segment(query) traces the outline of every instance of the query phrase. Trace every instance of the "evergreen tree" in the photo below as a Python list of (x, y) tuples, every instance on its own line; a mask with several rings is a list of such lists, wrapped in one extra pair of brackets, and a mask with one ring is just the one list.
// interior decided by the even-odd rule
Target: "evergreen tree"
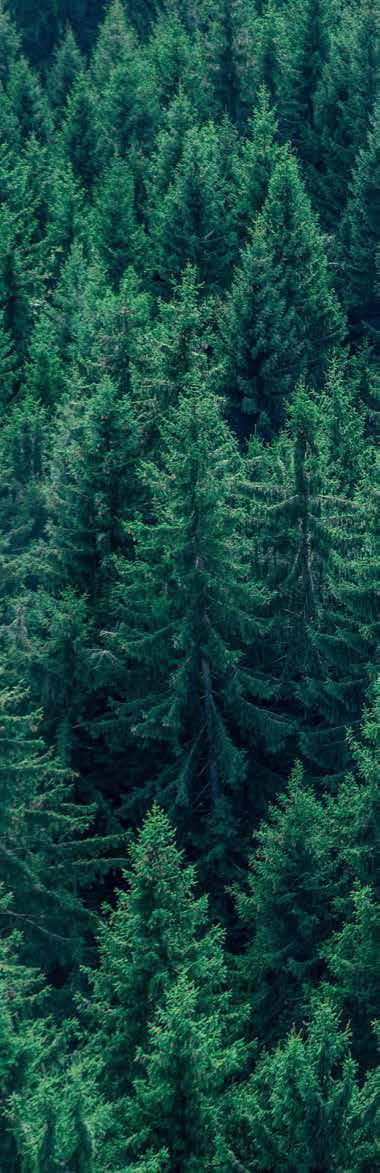
[(63, 140), (75, 173), (86, 189), (90, 189), (94, 182), (98, 168), (98, 158), (97, 107), (96, 96), (91, 81), (83, 69), (78, 75), (71, 89), (66, 106), (66, 112), (63, 124)]
[(372, 0), (361, 0), (356, 5), (343, 5), (341, 17), (331, 38), (330, 49), (315, 96), (315, 122), (319, 138), (318, 165), (315, 175), (315, 195), (323, 223), (330, 230), (336, 230), (346, 203), (349, 185), (358, 151), (365, 143), (378, 89), (379, 53), (379, 33), (376, 3)]
[(211, 100), (210, 87), (207, 83), (204, 62), (203, 45), (199, 36), (191, 37), (179, 12), (175, 5), (164, 12), (153, 28), (151, 37), (149, 41), (147, 63), (154, 74), (157, 95), (161, 110), (167, 112), (168, 107), (181, 95), (185, 95), (189, 102), (194, 119), (206, 120), (210, 115), (210, 104)]
[(109, 1122), (97, 1098), (93, 1108), (95, 1133), (100, 1129), (98, 1165), (110, 1170), (139, 1157), (136, 1168), (150, 1169), (166, 1149), (170, 1154), (168, 1168), (203, 1168), (213, 1158), (222, 1124), (221, 1112), (223, 1087), (235, 1068), (240, 1050), (233, 1037), (236, 1030), (231, 1016), (220, 928), (208, 926), (207, 899), (196, 895), (194, 868), (185, 866), (167, 817), (156, 805), (147, 817), (131, 851), (124, 889), (119, 895), (118, 904), (100, 935), (100, 967), (92, 976), (93, 995), (88, 1010), (92, 1027), (84, 1062), (95, 1075), (112, 1110)]
[(135, 202), (135, 187), (133, 174), (126, 161), (116, 156), (107, 171), (96, 196), (94, 214), (94, 229), (95, 239), (108, 274), (116, 289), (128, 266), (134, 265), (141, 270), (144, 266), (144, 256), (146, 252), (145, 237), (142, 227), (137, 222)]
[(316, 93), (321, 80), (322, 71), (329, 54), (332, 33), (340, 17), (339, 4), (332, 0), (292, 0), (287, 16), (287, 32), (288, 44), (282, 47), (282, 75), (277, 91), (281, 130), (284, 137), (296, 147), (307, 171), (318, 166), (319, 138), (315, 123), (315, 105)]
[[(277, 675), (279, 700), (283, 713), (288, 713), (298, 726), (301, 752), (317, 772), (343, 773), (348, 764), (346, 735), (347, 725), (359, 721), (370, 672), (371, 654), (376, 655), (376, 556), (374, 551), (372, 505), (368, 510), (368, 494), (364, 487), (373, 476), (373, 464), (365, 473), (361, 489), (345, 498), (338, 477), (346, 484), (352, 474), (352, 461), (361, 458), (356, 446), (362, 427), (361, 417), (351, 414), (345, 427), (344, 409), (351, 406), (349, 395), (341, 401), (342, 417), (338, 416), (340, 385), (333, 382), (323, 418), (309, 393), (302, 386), (295, 392), (289, 414), (290, 425), (273, 449), (259, 448), (252, 442), (253, 476), (256, 469), (254, 525), (257, 564), (261, 567), (262, 579), (273, 593), (271, 636), (266, 657)], [(334, 475), (326, 457), (326, 450), (331, 453)], [(351, 649), (349, 666), (347, 662), (347, 645)], [(327, 438), (321, 421), (327, 424)]]
[(282, 1038), (293, 1025), (299, 1028), (302, 1024), (310, 991), (321, 975), (321, 946), (335, 925), (330, 902), (333, 873), (332, 862), (329, 858), (329, 842), (326, 812), (304, 780), (302, 768), (297, 765), (285, 792), (270, 810), (267, 820), (260, 825), (255, 837), (255, 851), (251, 858), (248, 892), (237, 894), (237, 905), (248, 939), (248, 948), (242, 963), (242, 978), (252, 1006), (253, 1030), (267, 1043)]
[(123, 157), (132, 144), (149, 144), (156, 129), (159, 114), (153, 74), (147, 67), (148, 62), (133, 29), (127, 20), (125, 10), (119, 0), (114, 0), (109, 9), (104, 23), (100, 31), (92, 60), (91, 75), (95, 91), (98, 95), (97, 128), (100, 154), (103, 162), (113, 158), (116, 150)]
[(27, 697), (19, 687), (8, 685), (3, 671), (1, 698), (1, 740), (2, 750), (1, 773), (1, 879), (14, 898), (6, 915), (10, 926), (22, 927), (27, 958), (47, 970), (59, 961), (71, 965), (81, 954), (89, 926), (80, 896), (80, 868), (85, 879), (91, 859), (96, 857), (96, 843), (86, 839), (86, 832), (92, 820), (92, 813), (89, 809), (80, 811), (75, 805), (71, 782), (68, 774), (48, 752), (39, 733), (41, 715), (28, 709)]
[[(3, 408), (9, 404), (12, 399), (16, 377), (16, 360), (12, 343), (9, 332), (3, 324), (0, 333), (0, 369), (1, 391), (2, 406)], [(3, 322), (4, 320), (4, 311), (3, 313)]]
[(243, 253), (241, 264), (237, 271), (228, 303), (225, 323), (226, 367), (225, 386), (235, 409), (250, 413), (262, 432), (267, 434), (277, 428), (284, 416), (285, 401), (295, 383), (302, 377), (320, 386), (332, 349), (340, 344), (344, 330), (343, 316), (330, 286), (327, 261), (318, 227), (304, 189), (295, 158), (286, 151), (273, 173), (264, 207), (254, 226), (251, 239)]
[(224, 172), (221, 134), (212, 122), (199, 129), (191, 129), (185, 133), (181, 158), (178, 163), (173, 180), (164, 197), (155, 208), (150, 223), (150, 230), (156, 244), (158, 273), (168, 286), (173, 278), (177, 279), (188, 261), (197, 267), (202, 280), (213, 288), (225, 282), (231, 265), (233, 245), (232, 211), (228, 191), (227, 179)]
[(380, 202), (379, 198), (380, 176), (380, 101), (376, 107), (372, 126), (368, 136), (367, 145), (359, 151), (353, 177), (346, 211), (341, 227), (342, 295), (356, 331), (364, 330), (371, 339), (378, 339), (380, 323), (376, 269), (376, 257), (380, 244)]
[(33, 71), (25, 58), (20, 56), (10, 68), (7, 91), (11, 100), (14, 113), (17, 117), (23, 140), (33, 133), (42, 142), (48, 142), (52, 129), (52, 118), (48, 100), (42, 88), (37, 75)]
[(58, 120), (61, 120), (66, 102), (73, 85), (83, 68), (83, 60), (70, 25), (65, 30), (64, 36), (54, 53), (48, 76), (48, 91), (51, 103), (57, 114)]
[(350, 1030), (340, 1022), (332, 1002), (327, 997), (316, 1002), (312, 1009), (307, 1031), (300, 1033), (294, 1031), (272, 1052), (262, 1054), (250, 1080), (238, 1088), (232, 1115), (235, 1134), (232, 1146), (236, 1168), (244, 1161), (244, 1168), (267, 1170), (280, 1169), (287, 1173), (310, 1173), (311, 1169), (323, 1173), (343, 1169), (357, 1169), (366, 1118), (361, 1114), (356, 1067), (350, 1053)]
[(252, 226), (256, 215), (260, 212), (267, 196), (270, 178), (279, 157), (279, 148), (277, 140), (277, 122), (275, 113), (269, 102), (268, 92), (263, 88), (259, 92), (256, 106), (249, 125), (249, 135), (244, 141), (235, 165), (235, 178), (236, 190), (234, 215), (237, 223), (240, 243), (245, 243), (248, 228)]
[(138, 522), (128, 528), (135, 543), (135, 557), (119, 563), (120, 582), (112, 602), (117, 624), (107, 643), (115, 664), (120, 663), (120, 681), (109, 719), (113, 750), (135, 743), (145, 747), (145, 785), (131, 788), (130, 803), (145, 801), (152, 787), (198, 843), (203, 842), (209, 818), (225, 823), (222, 840), (218, 831), (212, 851), (214, 859), (228, 855), (247, 803), (255, 802), (255, 793), (250, 791), (242, 743), (279, 747), (287, 737), (287, 723), (270, 711), (271, 682), (262, 680), (260, 642), (267, 628), (268, 592), (248, 576), (250, 549), (247, 539), (246, 494), (243, 465), (235, 442), (221, 414), (220, 404), (207, 382), (207, 368), (197, 354), (195, 367), (186, 379), (176, 407), (160, 420), (160, 455), (157, 463), (145, 462), (140, 473), (147, 492), (148, 524)]
[(0, 8), (0, 50), (1, 56), (0, 60), (1, 74), (1, 80), (3, 85), (7, 84), (9, 72), (19, 56), (20, 44), (20, 36), (15, 23), (11, 19), (7, 7), (2, 0)]
[[(13, 1173), (34, 1168), (39, 1134), (43, 1124), (43, 1117), (36, 1110), (36, 1102), (48, 1084), (54, 1046), (54, 1040), (50, 1023), (46, 1016), (45, 1004), (47, 992), (37, 971), (25, 966), (20, 959), (21, 936), (19, 932), (4, 932), (2, 927), (0, 938), (0, 986), (1, 996), (0, 1026), (1, 1048), (0, 1064), (1, 1082), (0, 1107), (0, 1159), (2, 1167)], [(3, 925), (12, 915), (12, 902), (2, 888), (0, 898), (0, 919)]]

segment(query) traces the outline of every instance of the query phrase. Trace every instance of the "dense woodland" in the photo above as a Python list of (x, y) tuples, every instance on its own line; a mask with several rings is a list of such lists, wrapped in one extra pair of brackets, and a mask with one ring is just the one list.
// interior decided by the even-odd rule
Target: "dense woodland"
[(379, 701), (378, 667), (379, 583), (377, 438), (380, 342), (380, 154), (379, 9), (375, 0), (82, 0), (0, 0), (0, 746), (0, 1173), (230, 1173), (373, 1173), (380, 1168), (380, 1081), (376, 1047), (380, 1024)]

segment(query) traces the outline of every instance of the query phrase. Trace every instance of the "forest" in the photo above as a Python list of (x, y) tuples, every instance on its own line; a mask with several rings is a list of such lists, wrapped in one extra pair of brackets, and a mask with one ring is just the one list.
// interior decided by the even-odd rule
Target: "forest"
[(375, 0), (0, 0), (0, 1173), (373, 1173), (380, 1168), (380, 784), (379, 565), (380, 215), (380, 10)]

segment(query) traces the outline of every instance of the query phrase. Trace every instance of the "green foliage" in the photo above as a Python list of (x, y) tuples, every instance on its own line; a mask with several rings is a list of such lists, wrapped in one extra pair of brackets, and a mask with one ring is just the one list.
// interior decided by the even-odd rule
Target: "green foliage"
[(237, 1133), (236, 1148), (245, 1168), (266, 1170), (279, 1169), (292, 1173), (306, 1173), (317, 1169), (324, 1173), (334, 1169), (358, 1170), (362, 1136), (365, 1131), (365, 1113), (360, 1111), (360, 1096), (355, 1065), (350, 1053), (350, 1032), (341, 1024), (332, 1003), (327, 998), (314, 1005), (307, 1031), (300, 1033), (293, 1031), (272, 1053), (264, 1054), (259, 1060), (252, 1078), (238, 1090), (232, 1118)]
[(228, 304), (224, 330), (226, 351), (226, 390), (238, 410), (249, 413), (264, 435), (272, 434), (284, 417), (286, 397), (301, 377), (320, 387), (331, 350), (343, 339), (344, 323), (340, 309), (330, 287), (328, 268), (322, 240), (294, 157), (286, 151), (274, 169), (262, 213), (256, 218), (250, 241), (243, 251), (241, 265), (237, 270)]
[[(103, 927), (100, 939), (100, 967), (92, 976), (93, 994), (89, 1009), (92, 1034), (83, 1058), (95, 1075), (105, 1100), (114, 1102), (110, 1127), (99, 1135), (99, 1167), (113, 1169), (134, 1158), (142, 1161), (132, 1168), (161, 1168), (160, 1162), (170, 1150), (169, 1169), (179, 1167), (200, 1170), (214, 1159), (223, 1129), (222, 1103), (223, 1091), (243, 1056), (241, 1045), (235, 1041), (236, 1031), (227, 990), (222, 931), (208, 924), (207, 899), (196, 894), (194, 869), (185, 865), (166, 816), (156, 805), (147, 817), (130, 854), (130, 865), (124, 877), (125, 889), (119, 896), (117, 908)], [(104, 1110), (95, 1099), (95, 1132), (97, 1112), (101, 1129)]]
[(355, 322), (361, 323), (370, 338), (376, 337), (379, 326), (379, 308), (376, 272), (376, 257), (380, 244), (380, 204), (379, 197), (380, 175), (380, 102), (376, 107), (372, 126), (368, 136), (368, 144), (359, 151), (353, 177), (346, 211), (341, 227), (341, 249), (343, 265), (342, 282), (342, 291), (345, 302)]
[(379, 1020), (379, 672), (378, 436), (380, 247), (379, 238), (379, 30), (376, 0), (86, 0), (0, 0), (0, 1169), (14, 1173), (235, 1173), (253, 1169), (294, 1173), (373, 1173), (379, 1164), (379, 1075), (376, 1047)]
[(188, 261), (196, 265), (202, 278), (212, 289), (225, 280), (231, 265), (231, 252), (234, 246), (234, 234), (228, 184), (224, 164), (224, 140), (229, 131), (227, 124), (220, 133), (211, 121), (200, 129), (192, 128), (185, 132), (182, 151), (173, 180), (159, 204), (153, 211), (150, 228), (157, 249), (157, 265), (160, 278), (167, 282), (174, 277), (178, 277)]

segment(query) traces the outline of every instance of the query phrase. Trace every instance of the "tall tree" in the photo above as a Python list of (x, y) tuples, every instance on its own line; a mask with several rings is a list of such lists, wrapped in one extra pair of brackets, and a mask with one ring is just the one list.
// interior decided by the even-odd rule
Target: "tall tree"
[(272, 1052), (262, 1054), (250, 1080), (238, 1088), (233, 1114), (233, 1138), (231, 1146), (237, 1168), (244, 1162), (243, 1168), (265, 1170), (282, 1169), (286, 1173), (307, 1173), (311, 1170), (327, 1173), (332, 1169), (361, 1168), (360, 1156), (364, 1139), (370, 1140), (371, 1134), (360, 1098), (357, 1070), (350, 1052), (350, 1029), (340, 1021), (332, 1002), (326, 996), (313, 1004), (307, 1027), (300, 1033), (294, 1031)]
[(332, 349), (338, 346), (344, 334), (344, 318), (332, 290), (323, 242), (294, 157), (285, 150), (270, 179), (268, 194), (262, 212), (258, 217), (236, 273), (227, 306), (224, 332), (226, 352), (225, 387), (236, 413), (246, 412), (265, 435), (271, 434), (283, 420), (286, 400), (295, 384), (302, 376), (316, 386), (321, 385)]
[(379, 34), (377, 8), (375, 0), (362, 0), (356, 5), (345, 5), (331, 40), (330, 49), (315, 96), (315, 121), (319, 139), (319, 159), (315, 177), (314, 195), (324, 224), (330, 231), (337, 229), (347, 198), (349, 185), (358, 152), (365, 142), (378, 90), (379, 52)]
[[(193, 263), (198, 269), (201, 277), (212, 289), (226, 282), (232, 262), (234, 234), (231, 203), (223, 155), (223, 132), (211, 122), (199, 129), (191, 129), (185, 132), (182, 153), (172, 180), (163, 199), (158, 200), (151, 219), (150, 230), (156, 245), (158, 272), (168, 287), (173, 279), (178, 279), (187, 262)], [(230, 163), (230, 150), (227, 157)]]
[(92, 1028), (84, 1058), (84, 1070), (95, 1071), (99, 1091), (109, 1106), (107, 1115), (98, 1097), (93, 1099), (94, 1129), (98, 1136), (98, 1160), (107, 1170), (131, 1160), (145, 1169), (160, 1167), (160, 1154), (166, 1151), (170, 1171), (180, 1166), (202, 1170), (215, 1155), (223, 1128), (222, 1109), (224, 1085), (230, 1080), (242, 1051), (233, 1039), (237, 1032), (231, 1014), (221, 929), (208, 923), (207, 899), (196, 894), (194, 868), (185, 865), (167, 817), (156, 805), (147, 817), (130, 854), (124, 889), (119, 895), (117, 907), (100, 933), (100, 966), (91, 977), (92, 995), (87, 1011)]
[(145, 746), (145, 785), (132, 785), (130, 801), (142, 803), (153, 789), (197, 841), (203, 842), (210, 818), (224, 821), (224, 834), (217, 833), (213, 849), (215, 860), (228, 854), (248, 802), (256, 802), (246, 775), (244, 744), (279, 746), (287, 736), (287, 724), (270, 711), (271, 682), (262, 678), (260, 642), (267, 627), (268, 592), (249, 575), (250, 546), (247, 540), (247, 487), (238, 447), (222, 416), (220, 403), (209, 385), (205, 361), (198, 354), (176, 406), (160, 419), (160, 451), (156, 462), (144, 462), (140, 473), (146, 489), (148, 523), (138, 521), (129, 528), (135, 544), (135, 558), (119, 562), (120, 583), (114, 594), (115, 629), (107, 641), (115, 664), (120, 663), (119, 697), (115, 697), (109, 719), (114, 744)]
[(340, 253), (342, 265), (341, 283), (342, 295), (356, 333), (366, 332), (370, 340), (378, 343), (380, 327), (379, 291), (376, 270), (376, 259), (380, 244), (380, 101), (377, 102), (366, 146), (359, 151), (351, 184), (347, 208), (341, 225), (340, 244)]

